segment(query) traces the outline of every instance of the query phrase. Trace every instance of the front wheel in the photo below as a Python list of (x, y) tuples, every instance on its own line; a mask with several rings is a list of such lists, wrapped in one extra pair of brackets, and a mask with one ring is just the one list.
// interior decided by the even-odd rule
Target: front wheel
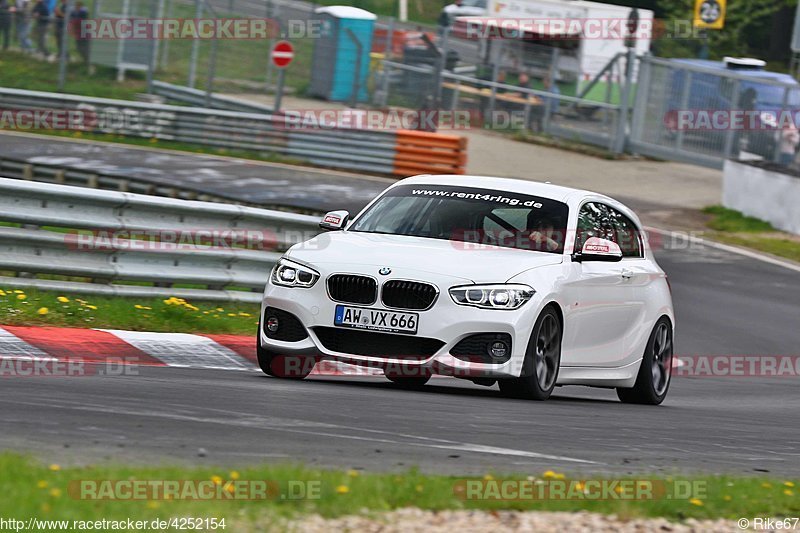
[(548, 399), (555, 387), (560, 366), (562, 331), (560, 320), (554, 308), (549, 306), (542, 313), (536, 322), (526, 353), (520, 378), (499, 380), (500, 389), (503, 393), (513, 397), (542, 401)]
[(259, 333), (257, 334), (256, 349), (257, 360), (260, 368), (264, 373), (270, 376), (279, 378), (300, 380), (306, 378), (312, 371), (316, 363), (316, 359), (308, 357), (282, 355), (262, 347), (260, 341), (260, 323), (259, 326)]
[(634, 388), (617, 388), (617, 394), (620, 400), (624, 403), (655, 405), (661, 404), (667, 395), (671, 379), (673, 355), (673, 340), (671, 324), (666, 317), (662, 317), (656, 324), (648, 342)]

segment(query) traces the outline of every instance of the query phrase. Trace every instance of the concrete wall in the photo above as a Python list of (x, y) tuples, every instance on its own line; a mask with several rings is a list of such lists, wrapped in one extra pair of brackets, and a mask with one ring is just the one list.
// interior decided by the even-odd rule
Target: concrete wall
[(747, 215), (770, 222), (775, 228), (800, 235), (800, 178), (734, 161), (728, 160), (724, 164), (723, 187), (723, 206), (737, 210)]

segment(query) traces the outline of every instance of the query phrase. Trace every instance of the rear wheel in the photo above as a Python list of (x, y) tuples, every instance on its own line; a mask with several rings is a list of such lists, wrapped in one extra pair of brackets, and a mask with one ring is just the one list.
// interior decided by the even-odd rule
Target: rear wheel
[(558, 315), (553, 307), (548, 307), (542, 313), (534, 326), (533, 332), (528, 345), (523, 365), (521, 376), (517, 378), (499, 380), (500, 389), (503, 393), (513, 397), (543, 401), (549, 398), (556, 384), (560, 363), (562, 331), (561, 325)]
[(655, 405), (661, 404), (667, 395), (671, 379), (673, 354), (673, 343), (671, 323), (666, 317), (662, 317), (656, 324), (648, 342), (634, 388), (617, 388), (617, 394), (620, 400), (624, 403)]

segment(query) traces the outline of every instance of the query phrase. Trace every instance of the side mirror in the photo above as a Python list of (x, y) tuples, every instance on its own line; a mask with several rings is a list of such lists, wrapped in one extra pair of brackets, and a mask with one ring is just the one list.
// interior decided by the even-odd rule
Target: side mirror
[(622, 260), (623, 254), (621, 249), (618, 244), (612, 241), (595, 237), (591, 237), (585, 243), (581, 252), (573, 253), (573, 260), (577, 262), (585, 262), (589, 261), (602, 262), (618, 262)]
[(327, 231), (336, 231), (344, 229), (349, 219), (350, 215), (348, 211), (340, 210), (342, 211), (333, 211), (326, 214), (322, 219), (319, 225), (320, 228)]

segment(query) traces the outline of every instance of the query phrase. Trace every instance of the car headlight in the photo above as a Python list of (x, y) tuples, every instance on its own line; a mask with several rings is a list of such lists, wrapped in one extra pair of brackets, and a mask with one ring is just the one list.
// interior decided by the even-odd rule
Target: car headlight
[(526, 285), (516, 284), (498, 284), (496, 285), (475, 285), (455, 287), (451, 288), (449, 292), (451, 297), (456, 304), (490, 309), (507, 310), (517, 309), (526, 303), (535, 294), (535, 290)]
[(309, 267), (281, 257), (272, 272), (271, 279), (272, 283), (279, 286), (308, 288), (313, 286), (319, 278), (320, 274)]

